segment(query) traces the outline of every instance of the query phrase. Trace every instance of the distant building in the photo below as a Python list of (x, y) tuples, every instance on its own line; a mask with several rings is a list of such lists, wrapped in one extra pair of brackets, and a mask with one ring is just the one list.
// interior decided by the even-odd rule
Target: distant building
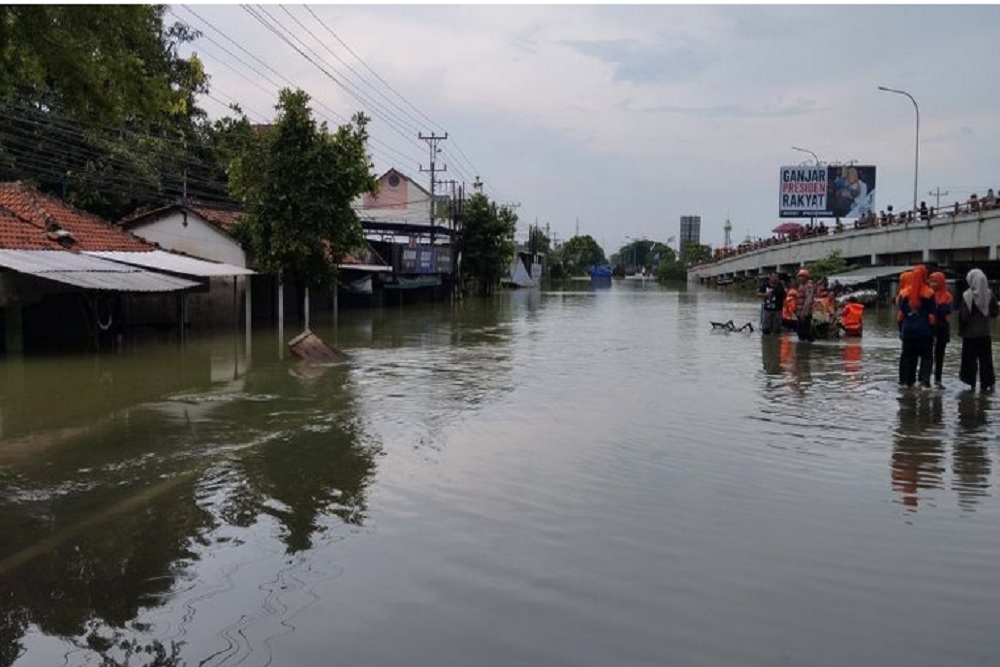
[(700, 244), (700, 237), (701, 217), (697, 215), (680, 216), (680, 234), (679, 238), (680, 250), (680, 257), (682, 261), (685, 259), (685, 249), (688, 243)]

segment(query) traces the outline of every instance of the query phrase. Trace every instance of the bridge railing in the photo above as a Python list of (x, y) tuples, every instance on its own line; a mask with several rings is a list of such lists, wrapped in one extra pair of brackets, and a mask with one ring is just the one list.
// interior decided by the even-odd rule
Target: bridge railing
[(931, 207), (924, 210), (882, 213), (878, 216), (872, 215), (866, 218), (860, 218), (848, 224), (839, 220), (833, 225), (827, 226), (824, 222), (810, 227), (805, 227), (801, 233), (780, 235), (747, 243), (740, 244), (734, 248), (716, 250), (716, 254), (710, 259), (694, 264), (691, 268), (704, 267), (729, 259), (776, 247), (816, 238), (879, 229), (888, 231), (892, 228), (905, 227), (922, 224), (929, 226), (936, 222), (950, 222), (962, 216), (980, 214), (992, 210), (1000, 210), (1000, 198), (979, 198), (975, 196), (964, 202), (955, 202), (951, 205), (936, 209)]

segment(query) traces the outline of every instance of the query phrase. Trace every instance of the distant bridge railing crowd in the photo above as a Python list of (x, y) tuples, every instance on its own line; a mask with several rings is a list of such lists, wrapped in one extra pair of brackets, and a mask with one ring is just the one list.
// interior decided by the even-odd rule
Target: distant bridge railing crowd
[(773, 237), (742, 243), (734, 247), (723, 247), (714, 249), (712, 257), (693, 266), (701, 266), (764, 249), (794, 242), (805, 239), (862, 230), (885, 228), (922, 222), (929, 225), (933, 219), (953, 219), (961, 215), (981, 212), (987, 210), (1000, 209), (1000, 199), (994, 193), (994, 189), (989, 189), (987, 195), (981, 199), (974, 193), (966, 202), (955, 202), (953, 206), (936, 209), (922, 202), (917, 210), (894, 213), (892, 205), (877, 215), (872, 212), (845, 225), (839, 217), (833, 225), (828, 225), (824, 222), (805, 224), (801, 230), (788, 233), (776, 233)]

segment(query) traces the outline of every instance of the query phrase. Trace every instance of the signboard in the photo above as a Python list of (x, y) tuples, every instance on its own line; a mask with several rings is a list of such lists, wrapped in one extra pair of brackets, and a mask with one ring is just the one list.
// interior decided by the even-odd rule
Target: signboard
[(807, 217), (858, 218), (875, 209), (876, 166), (815, 165), (811, 166), (786, 166), (780, 168), (779, 218)]
[(402, 247), (400, 255), (399, 272), (405, 274), (418, 274), (451, 273), (451, 248), (447, 246), (433, 246), (426, 244), (420, 244), (413, 247), (406, 246)]

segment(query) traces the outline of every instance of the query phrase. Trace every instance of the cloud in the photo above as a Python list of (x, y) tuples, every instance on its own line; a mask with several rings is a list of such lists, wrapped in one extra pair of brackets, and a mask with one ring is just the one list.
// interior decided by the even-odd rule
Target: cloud
[(692, 107), (687, 107), (671, 105), (662, 105), (641, 109), (646, 113), (672, 114), (702, 118), (777, 118), (806, 115), (817, 112), (820, 108), (814, 100), (803, 100), (793, 104), (785, 105), (768, 105), (755, 109), (733, 104)]
[(688, 81), (705, 68), (706, 62), (702, 54), (692, 45), (683, 43), (673, 44), (666, 41), (651, 45), (646, 44), (634, 39), (619, 39), (617, 40), (585, 41), (566, 41), (562, 43), (581, 54), (594, 58), (613, 67), (613, 81), (640, 84), (672, 83)]

